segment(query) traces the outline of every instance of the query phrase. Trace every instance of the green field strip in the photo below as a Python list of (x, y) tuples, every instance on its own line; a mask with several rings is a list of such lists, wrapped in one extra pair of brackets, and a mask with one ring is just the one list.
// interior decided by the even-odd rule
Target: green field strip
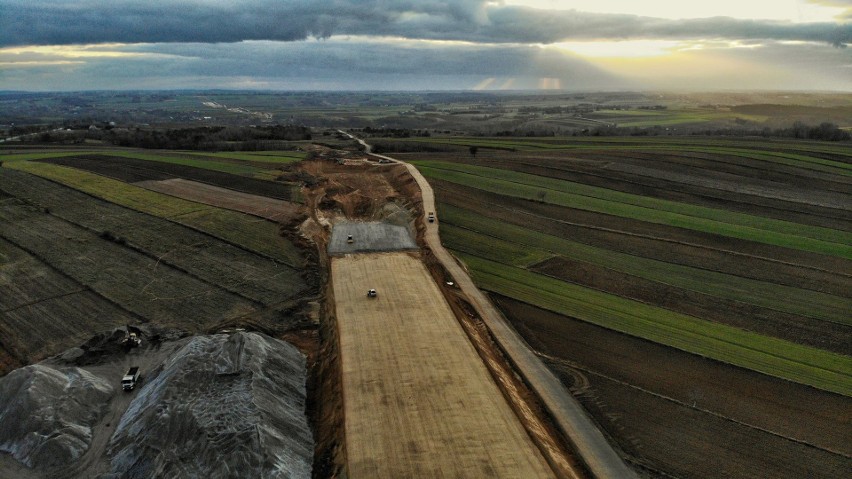
[(719, 153), (751, 159), (770, 162), (846, 176), (852, 176), (852, 164), (792, 153), (779, 153), (752, 149), (730, 148), (709, 145), (705, 146), (686, 143), (665, 143), (647, 144), (652, 142), (632, 144), (627, 143), (607, 145), (595, 144), (583, 144), (579, 141), (567, 143), (545, 143), (538, 139), (534, 141), (498, 140), (467, 138), (436, 139), (431, 141), (427, 138), (421, 139), (405, 139), (409, 142), (443, 144), (458, 146), (475, 146), (487, 148), (509, 149), (522, 151), (549, 150), (593, 151), (643, 151), (715, 153)]
[(443, 243), (452, 249), (485, 257), (501, 263), (524, 268), (534, 265), (555, 256), (555, 254), (541, 249), (522, 246), (516, 243), (482, 235), (473, 231), (444, 223), (442, 215), (441, 239)]
[(780, 378), (852, 397), (852, 357), (825, 351), (703, 320), (558, 280), (518, 268), (497, 263), (473, 256), (461, 254), (461, 259), (468, 265), (477, 283), (486, 289), (557, 313), (685, 351)]
[(721, 235), (740, 239), (852, 259), (852, 233), (782, 221), (645, 197), (570, 182), (503, 170), (457, 164), (418, 161), (414, 162), (425, 176), (467, 186), (489, 192), (562, 206)]
[(0, 154), (0, 161), (12, 163), (10, 162), (29, 160), (38, 160), (63, 157), (92, 154), (99, 154), (99, 151), (80, 150), (82, 151), (73, 151), (53, 152), (47, 153), (48, 152), (18, 154)]
[(221, 172), (238, 175), (251, 176), (259, 169), (248, 165), (243, 165), (225, 162), (221, 162), (209, 160), (198, 160), (186, 158), (172, 157), (157, 154), (137, 153), (118, 151), (107, 153), (110, 155), (142, 160), (174, 164)]
[[(720, 153), (751, 159), (771, 162), (798, 167), (848, 176), (852, 175), (852, 165), (845, 163), (809, 156), (789, 153), (773, 152), (764, 152), (756, 150), (747, 150), (730, 148), (714, 147), (688, 147), (676, 148), (681, 151)], [(817, 168), (817, 166), (829, 167), (828, 169), (824, 168)]]
[[(491, 148), (508, 149), (526, 151), (532, 151), (542, 149), (550, 149), (561, 150), (574, 148), (567, 144), (557, 144), (537, 142), (521, 142), (513, 140), (498, 140), (474, 138), (426, 138), (404, 139), (401, 141), (422, 143), (442, 144), (467, 147), (468, 146), (476, 146), (486, 148)], [(395, 141), (400, 141), (399, 139), (389, 139)]]
[(525, 267), (534, 264), (525, 260), (559, 255), (649, 280), (708, 295), (774, 310), (845, 325), (852, 325), (852, 299), (821, 292), (798, 288), (640, 257), (586, 245), (480, 216), (466, 210), (441, 205), (441, 236), (449, 248), (514, 266)]
[[(574, 148), (594, 148), (601, 146), (631, 147), (635, 146), (694, 147), (707, 147), (711, 148), (726, 147), (759, 151), (763, 148), (774, 150), (781, 149), (806, 151), (810, 150), (822, 153), (837, 154), (841, 156), (852, 157), (852, 153), (848, 152), (848, 144), (819, 143), (800, 140), (757, 139), (739, 140), (722, 137), (690, 137), (686, 136), (674, 137), (663, 136), (633, 137), (586, 137), (540, 137), (530, 138), (508, 137), (438, 137), (405, 139), (406, 141), (427, 142), (492, 142), (521, 147), (528, 146), (535, 148), (550, 148), (561, 146), (567, 149)], [(387, 140), (399, 140), (391, 137)]]
[(260, 179), (268, 181), (273, 181), (282, 174), (282, 170), (262, 170), (255, 172), (252, 176), (252, 178)]
[(25, 162), (17, 162), (9, 166), (15, 169), (46, 178), (110, 202), (185, 225), (262, 254), (298, 269), (303, 263), (299, 249), (279, 234), (279, 225), (250, 215), (190, 201), (159, 193), (89, 172), (47, 163)]
[(770, 232), (795, 235), (833, 243), (844, 244), (852, 243), (852, 233), (834, 229), (815, 226), (806, 226), (792, 222), (668, 200), (650, 197), (558, 179), (498, 168), (494, 168), (455, 163), (434, 161), (424, 162), (414, 161), (416, 165), (426, 168), (447, 170), (534, 187), (639, 207), (664, 212), (727, 223), (733, 225), (765, 230)]
[(308, 155), (303, 152), (288, 151), (276, 152), (218, 152), (212, 153), (188, 152), (181, 153), (189, 155), (248, 161), (276, 164), (287, 164), (297, 162), (302, 160)]

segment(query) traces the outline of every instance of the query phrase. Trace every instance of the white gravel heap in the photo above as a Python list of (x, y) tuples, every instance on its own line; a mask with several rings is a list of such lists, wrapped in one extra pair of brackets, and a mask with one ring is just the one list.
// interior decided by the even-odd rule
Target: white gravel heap
[(9, 453), (16, 459), (29, 467), (47, 467), (67, 464), (77, 459), (85, 453), (92, 441), (92, 428), (104, 414), (106, 405), (114, 392), (112, 386), (105, 380), (77, 367), (56, 367), (40, 364), (35, 364), (15, 370), (0, 380), (0, 451)]
[(144, 385), (123, 416), (111, 440), (108, 453), (111, 458), (112, 476), (132, 478), (177, 477), (217, 478), (223, 477), (284, 478), (310, 477), (313, 452), (313, 441), (305, 413), (306, 387), (305, 357), (290, 344), (255, 333), (195, 337), (166, 363), (163, 370)]
[[(333, 255), (338, 254), (393, 251), (409, 250), (418, 248), (412, 236), (412, 232), (404, 226), (375, 221), (363, 222), (341, 220), (335, 222), (328, 246), (328, 253)], [(353, 243), (348, 243), (347, 239), (349, 235), (353, 236)]]

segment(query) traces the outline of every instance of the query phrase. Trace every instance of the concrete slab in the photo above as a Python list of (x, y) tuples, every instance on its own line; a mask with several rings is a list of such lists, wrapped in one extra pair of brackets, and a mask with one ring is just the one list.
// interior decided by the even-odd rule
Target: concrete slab
[[(361, 222), (341, 221), (334, 224), (328, 248), (328, 254), (335, 255), (353, 253), (398, 251), (416, 249), (417, 246), (407, 227), (380, 222)], [(353, 238), (353, 243), (348, 243), (347, 239), (350, 234)]]

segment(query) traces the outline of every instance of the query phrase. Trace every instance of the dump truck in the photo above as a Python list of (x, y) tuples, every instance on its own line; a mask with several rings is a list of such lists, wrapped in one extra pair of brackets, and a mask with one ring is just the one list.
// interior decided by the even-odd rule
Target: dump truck
[(140, 379), (139, 367), (130, 367), (122, 379), (121, 382), (123, 390), (128, 391), (133, 390), (136, 386)]

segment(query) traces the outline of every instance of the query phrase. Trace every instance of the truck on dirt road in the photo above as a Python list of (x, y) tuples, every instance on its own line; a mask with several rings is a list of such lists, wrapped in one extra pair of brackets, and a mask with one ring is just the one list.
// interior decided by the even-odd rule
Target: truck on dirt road
[(123, 377), (121, 382), (123, 390), (130, 391), (134, 389), (137, 384), (140, 380), (139, 367), (130, 367), (126, 373)]

